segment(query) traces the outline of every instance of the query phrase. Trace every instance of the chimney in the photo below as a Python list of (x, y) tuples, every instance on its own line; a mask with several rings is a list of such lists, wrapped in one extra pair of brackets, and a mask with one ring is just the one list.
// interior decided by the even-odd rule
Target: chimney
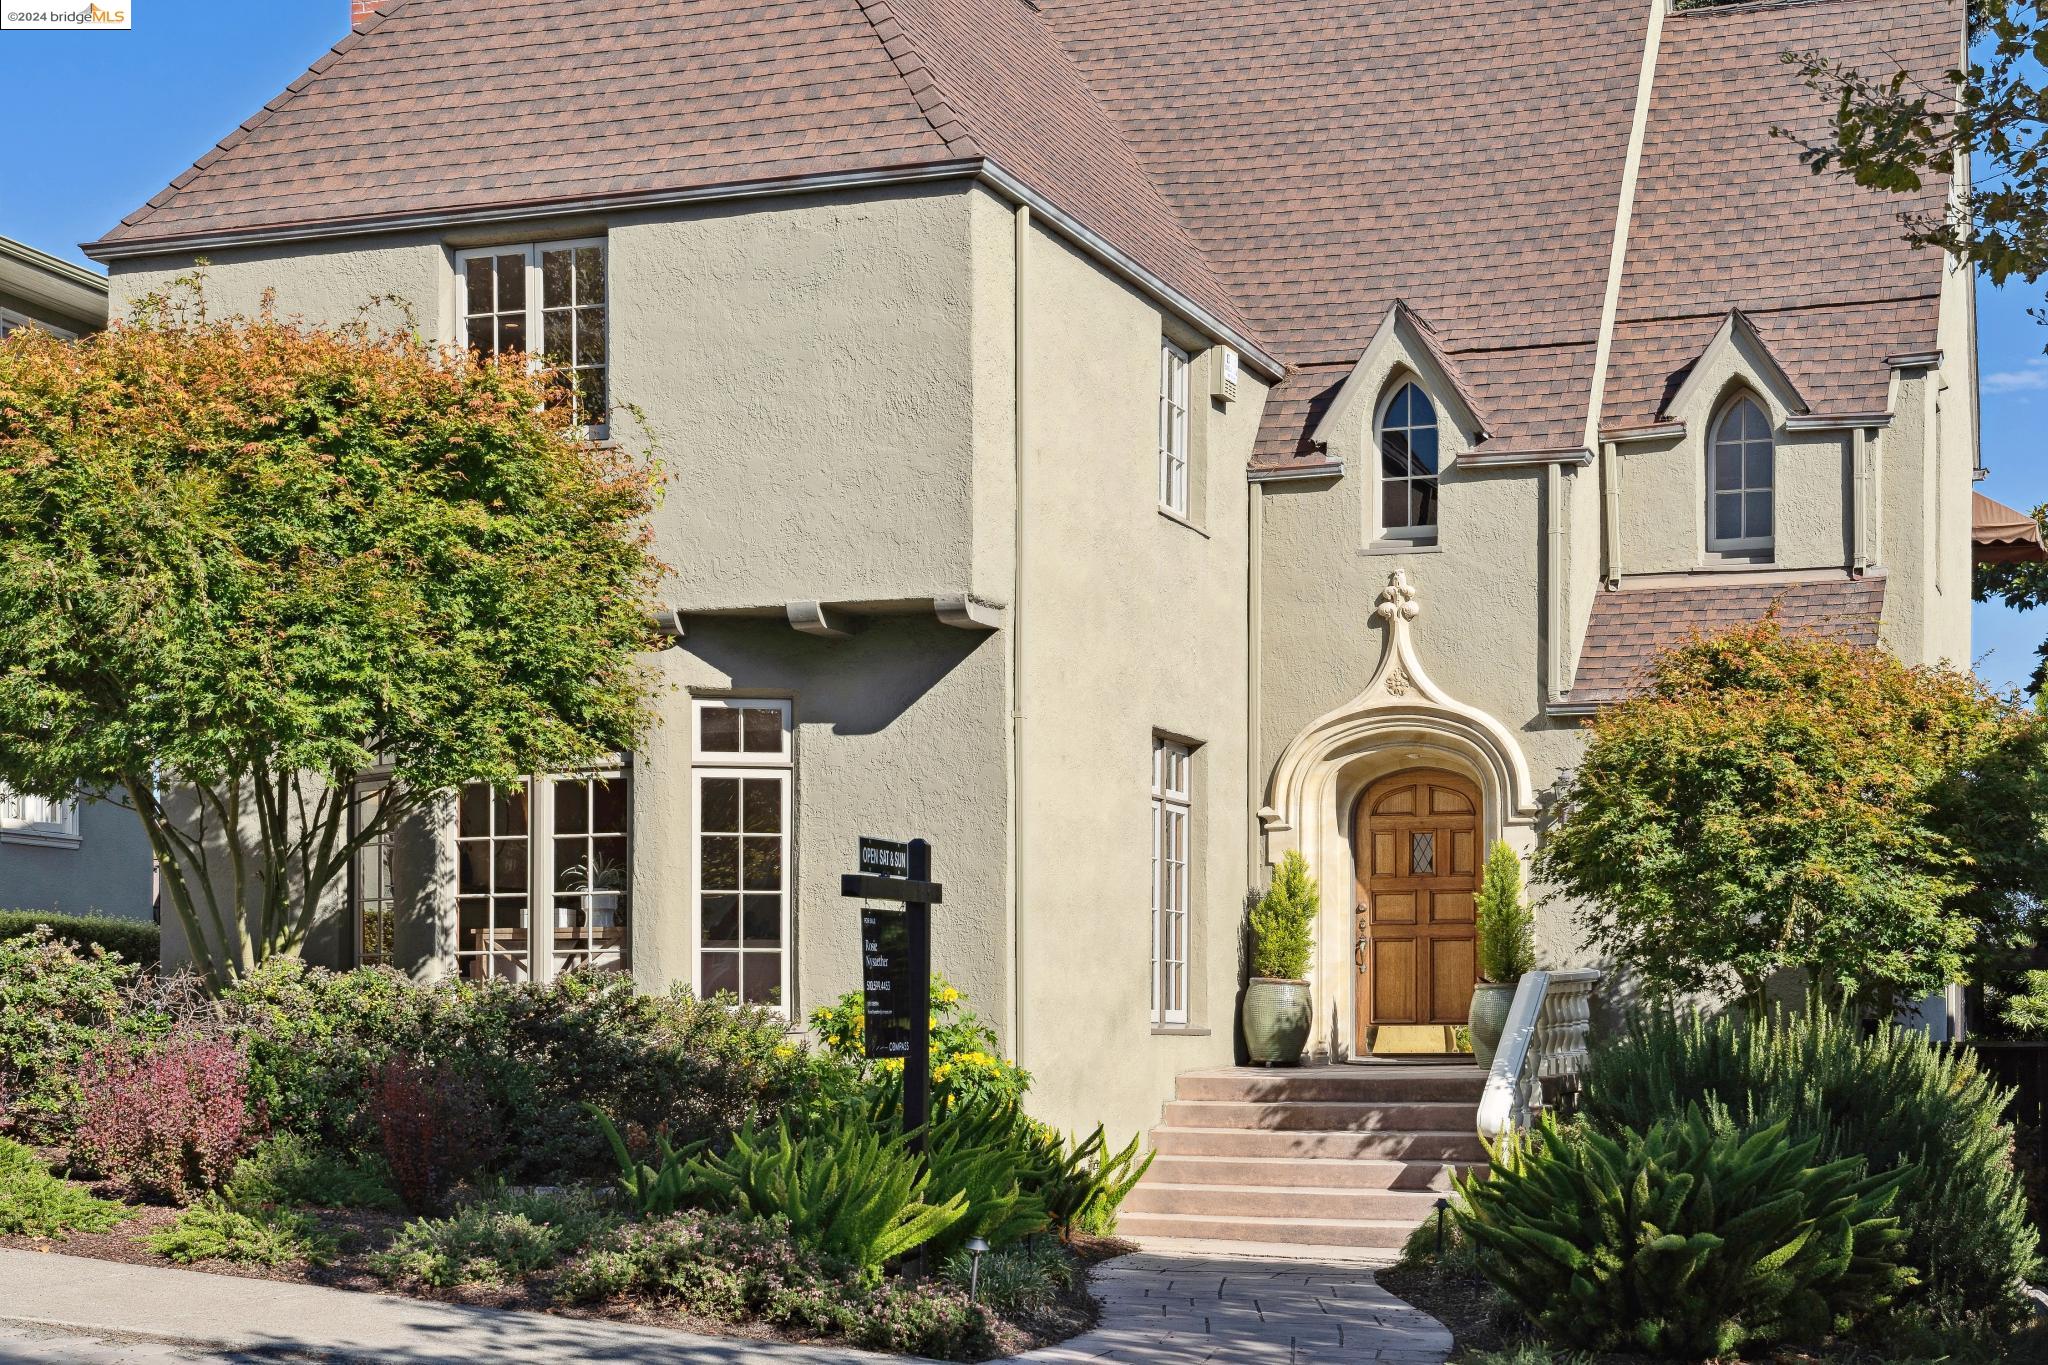
[(360, 28), (372, 17), (384, 0), (350, 0), (352, 29)]

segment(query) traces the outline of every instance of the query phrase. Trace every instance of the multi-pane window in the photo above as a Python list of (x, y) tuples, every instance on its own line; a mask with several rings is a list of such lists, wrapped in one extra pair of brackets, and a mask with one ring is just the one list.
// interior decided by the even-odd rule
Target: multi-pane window
[(1773, 541), (1774, 442), (1769, 419), (1755, 399), (1744, 396), (1729, 404), (1714, 427), (1710, 448), (1709, 546), (1717, 550), (1751, 550), (1771, 548)]
[(1162, 338), (1160, 356), (1158, 501), (1162, 509), (1182, 517), (1188, 516), (1189, 456), (1189, 352)]
[(20, 842), (40, 842), (75, 845), (80, 839), (78, 804), (74, 799), (56, 800), (15, 793), (0, 785), (0, 838)]
[(487, 354), (534, 353), (550, 373), (560, 377), (575, 406), (577, 419), (596, 437), (605, 434), (608, 410), (606, 246), (599, 240), (486, 249), (458, 255), (464, 345)]
[(785, 1006), (789, 1000), (791, 896), (792, 715), (788, 701), (699, 698), (694, 707), (696, 982), (700, 998), (729, 994), (749, 1003)]
[(1156, 1024), (1179, 1024), (1187, 1022), (1187, 981), (1190, 829), (1191, 821), (1191, 751), (1187, 745), (1155, 736), (1153, 743), (1152, 818), (1153, 847), (1151, 1009)]
[[(353, 913), (356, 963), (361, 966), (390, 965), (393, 961), (396, 901), (393, 888), (391, 831), (388, 825), (355, 850), (350, 870), (349, 890)], [(381, 781), (360, 786), (351, 814), (351, 835), (376, 819), (388, 788)]]
[(572, 968), (624, 969), (630, 898), (629, 778), (623, 770), (540, 776), (503, 789), (482, 783), (468, 785), (461, 792), (457, 834), (458, 965), (463, 977), (548, 980)]
[(1379, 426), (1380, 472), (1380, 528), (1383, 535), (1398, 539), (1429, 539), (1435, 535), (1438, 518), (1439, 451), (1437, 417), (1433, 406), (1417, 384), (1405, 381), (1395, 393), (1383, 412)]

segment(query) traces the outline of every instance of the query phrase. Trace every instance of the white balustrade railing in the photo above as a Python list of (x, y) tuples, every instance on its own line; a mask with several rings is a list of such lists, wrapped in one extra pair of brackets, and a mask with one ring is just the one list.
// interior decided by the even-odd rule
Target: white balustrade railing
[(1544, 1104), (1544, 1081), (1571, 1084), (1582, 1072), (1586, 1062), (1593, 989), (1603, 974), (1595, 969), (1527, 972), (1519, 982), (1479, 1106), (1477, 1127), (1480, 1138), (1493, 1148), (1508, 1131), (1529, 1129)]

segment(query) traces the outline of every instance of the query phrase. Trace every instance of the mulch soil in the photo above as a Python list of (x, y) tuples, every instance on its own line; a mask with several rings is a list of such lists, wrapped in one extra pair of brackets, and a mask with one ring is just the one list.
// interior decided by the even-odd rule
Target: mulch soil
[[(351, 1291), (395, 1294), (467, 1306), (546, 1312), (563, 1316), (663, 1327), (728, 1338), (815, 1343), (818, 1339), (776, 1330), (762, 1323), (737, 1323), (633, 1303), (573, 1305), (556, 1301), (543, 1274), (503, 1286), (471, 1284), (448, 1289), (388, 1281), (371, 1269), (371, 1258), (388, 1244), (407, 1220), (400, 1215), (358, 1210), (308, 1210), (339, 1243), (339, 1254), (327, 1265), (292, 1262), (275, 1266), (214, 1260), (182, 1265), (149, 1249), (144, 1239), (178, 1219), (179, 1207), (130, 1204), (130, 1217), (105, 1233), (72, 1232), (61, 1238), (0, 1235), (0, 1247), (65, 1254), (122, 1263), (184, 1269), (255, 1279), (300, 1283)], [(997, 1320), (996, 1336), (1003, 1354), (1011, 1355), (1058, 1343), (1093, 1327), (1098, 1307), (1083, 1286), (1036, 1312)], [(1088, 1267), (1136, 1249), (1133, 1244), (1114, 1238), (1080, 1236), (1069, 1249)], [(107, 1187), (86, 1186), (100, 1197), (117, 1198)]]

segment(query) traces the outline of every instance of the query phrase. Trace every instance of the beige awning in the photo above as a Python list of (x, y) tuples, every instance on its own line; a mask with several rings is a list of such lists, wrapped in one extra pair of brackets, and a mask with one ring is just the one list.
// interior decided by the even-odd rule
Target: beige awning
[(2040, 528), (2033, 517), (1998, 502), (1980, 493), (1973, 493), (1973, 545), (1975, 563), (1983, 564), (2048, 561), (2048, 547), (2044, 547)]

